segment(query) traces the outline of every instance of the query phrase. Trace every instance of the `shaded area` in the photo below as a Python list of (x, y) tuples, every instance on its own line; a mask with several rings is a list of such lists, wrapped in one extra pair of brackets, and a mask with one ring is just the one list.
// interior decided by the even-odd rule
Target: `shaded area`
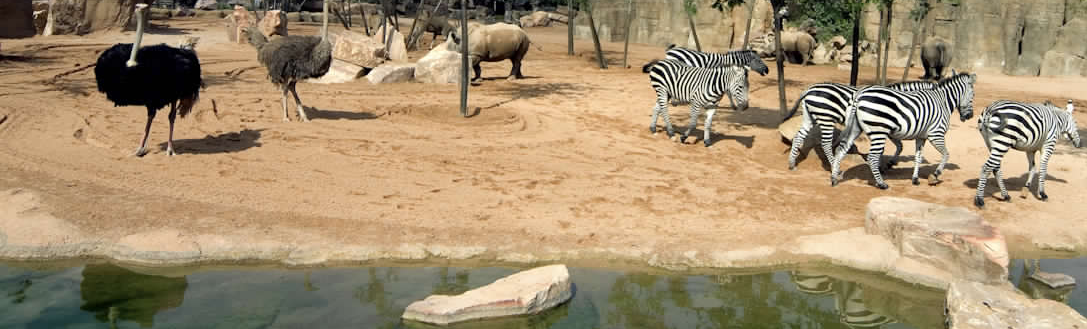
[[(240, 152), (255, 147), (261, 146), (260, 140), (263, 129), (254, 130), (247, 129), (237, 132), (229, 132), (220, 134), (215, 136), (207, 135), (206, 137), (198, 139), (176, 139), (173, 141), (175, 150), (178, 154), (211, 154)], [(158, 145), (161, 150), (165, 150), (167, 143), (163, 142)]]
[(83, 270), (83, 279), (80, 289), (83, 302), (80, 309), (94, 314), (96, 320), (114, 325), (119, 320), (135, 321), (143, 328), (151, 328), (154, 323), (154, 317), (158, 312), (182, 306), (188, 284), (185, 277), (174, 278), (139, 274), (123, 268), (108, 264), (101, 265), (88, 265)]
[(375, 119), (379, 116), (369, 112), (356, 112), (325, 109), (320, 109), (315, 107), (303, 106), (309, 118), (314, 119), (339, 120), (368, 120)]

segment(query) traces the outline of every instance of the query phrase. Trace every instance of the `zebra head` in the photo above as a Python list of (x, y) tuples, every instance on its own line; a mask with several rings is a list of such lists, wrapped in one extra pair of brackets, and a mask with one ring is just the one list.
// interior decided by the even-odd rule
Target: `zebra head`
[(1064, 128), (1064, 132), (1071, 141), (1076, 148), (1082, 147), (1081, 140), (1078, 131), (1078, 126), (1074, 116), (1074, 106), (1071, 100), (1069, 100), (1066, 109), (1067, 117), (1067, 121)]
[(728, 70), (726, 82), (729, 94), (732, 98), (737, 111), (745, 111), (748, 107), (748, 93), (749, 89), (748, 78), (748, 70), (746, 66), (727, 66)]
[(960, 117), (960, 121), (964, 122), (972, 118), (973, 114), (974, 86), (977, 80), (977, 77), (975, 73), (963, 73), (947, 79), (952, 81), (949, 83), (958, 84), (957, 88), (961, 88), (961, 93), (958, 99), (958, 108)]

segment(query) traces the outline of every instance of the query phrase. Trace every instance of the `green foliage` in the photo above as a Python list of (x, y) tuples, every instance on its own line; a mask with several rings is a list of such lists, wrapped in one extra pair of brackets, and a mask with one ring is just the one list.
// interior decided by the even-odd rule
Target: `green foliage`
[(851, 37), (854, 13), (869, 0), (846, 1), (842, 0), (837, 1), (815, 0), (795, 0), (790, 5), (790, 21), (795, 24), (812, 18), (818, 30), (816, 38), (820, 41), (825, 41), (836, 35), (842, 35), (848, 39)]

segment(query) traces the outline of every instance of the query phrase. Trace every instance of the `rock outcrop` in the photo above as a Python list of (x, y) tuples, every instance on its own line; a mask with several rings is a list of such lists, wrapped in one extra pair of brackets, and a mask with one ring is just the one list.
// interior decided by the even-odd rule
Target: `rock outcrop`
[(521, 27), (545, 27), (550, 26), (551, 19), (550, 18), (549, 13), (541, 11), (536, 11), (530, 15), (521, 17), (520, 19)]
[(865, 229), (867, 233), (886, 237), (898, 248), (902, 257), (949, 272), (952, 277), (985, 283), (1007, 282), (1009, 257), (1003, 235), (997, 229), (986, 222), (977, 214), (961, 207), (948, 207), (899, 197), (878, 197), (871, 200), (867, 207)]
[(213, 10), (218, 9), (218, 4), (216, 0), (198, 0), (194, 5), (194, 9), (205, 10)]
[(113, 28), (126, 28), (135, 26), (132, 21), (134, 10), (136, 3), (149, 3), (149, 0), (53, 0), (50, 5), (46, 25), (42, 34), (47, 36), (52, 35), (74, 34), (81, 35), (95, 31)]
[(263, 35), (269, 38), (274, 35), (283, 36), (288, 36), (287, 27), (288, 21), (285, 13), (279, 10), (266, 11), (264, 18), (259, 21), (258, 26)]
[(31, 0), (7, 0), (0, 3), (0, 38), (21, 38), (34, 36), (37, 32), (35, 25), (35, 15), (33, 6)]
[[(630, 43), (645, 43), (665, 46), (672, 44), (694, 48), (687, 16), (681, 1), (634, 0), (635, 15), (632, 21)], [(709, 9), (708, 2), (704, 9), (699, 11), (694, 20), (703, 49), (714, 51), (724, 51), (742, 45), (747, 22), (748, 6), (740, 6), (721, 12), (715, 9)], [(598, 0), (593, 2), (593, 16), (602, 42), (622, 42), (627, 18), (627, 0)], [(771, 32), (772, 6), (768, 0), (756, 0), (752, 30), (752, 38)], [(574, 17), (575, 31), (580, 38), (591, 38), (586, 13), (580, 12)]]
[(458, 52), (449, 50), (451, 42), (447, 41), (437, 46), (416, 62), (415, 75), (415, 80), (424, 83), (440, 83), (453, 84), (458, 83), (461, 76), (461, 56)]
[(416, 65), (412, 63), (407, 64), (403, 63), (385, 63), (375, 68), (366, 75), (367, 80), (374, 84), (395, 83), (407, 82), (412, 80), (413, 78)]
[(433, 295), (409, 305), (401, 317), (405, 319), (442, 325), (465, 321), (507, 316), (536, 314), (564, 303), (572, 297), (573, 291), (569, 273), (565, 265), (550, 265), (520, 272), (456, 296), (440, 295)]
[(389, 28), (383, 36), (382, 33), (385, 29), (374, 30), (375, 34), (373, 37), (373, 41), (382, 45), (389, 41), (388, 37), (391, 33), (392, 38), (388, 45), (388, 59), (395, 61), (403, 61), (407, 60), (407, 53), (405, 40), (404, 36), (400, 32)]
[(241, 6), (235, 6), (233, 12), (229, 18), (228, 29), (233, 31), (234, 36), (229, 39), (241, 44), (248, 42), (245, 30), (252, 26), (253, 22), (252, 21), (251, 16), (246, 8)]
[(332, 54), (333, 58), (361, 67), (376, 67), (385, 61), (384, 45), (365, 35), (365, 34), (352, 31), (343, 31), (335, 35), (335, 40)]
[(1065, 304), (1045, 299), (1031, 299), (1019, 293), (1007, 282), (991, 285), (961, 280), (956, 280), (951, 285), (946, 297), (947, 327), (952, 329), (1011, 328), (1087, 328), (1087, 319)]

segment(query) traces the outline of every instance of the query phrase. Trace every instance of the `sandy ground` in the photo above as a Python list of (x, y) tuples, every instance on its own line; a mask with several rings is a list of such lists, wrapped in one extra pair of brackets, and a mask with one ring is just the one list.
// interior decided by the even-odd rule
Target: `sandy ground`
[[(109, 32), (80, 37), (66, 36), (3, 41), (0, 80), (0, 184), (8, 215), (32, 212), (49, 214), (89, 237), (114, 241), (139, 233), (154, 245), (160, 235), (194, 236), (216, 234), (301, 244), (392, 246), (417, 245), (470, 246), (484, 248), (483, 254), (524, 255), (593, 250), (598, 257), (652, 261), (655, 256), (695, 251), (748, 250), (788, 244), (796, 238), (862, 226), (866, 203), (873, 197), (887, 195), (971, 208), (979, 169), (987, 155), (973, 120), (953, 123), (948, 141), (952, 158), (941, 186), (911, 186), (913, 142), (906, 142), (905, 160), (887, 175), (891, 190), (882, 191), (872, 186), (866, 164), (845, 163), (846, 179), (839, 187), (829, 187), (826, 167), (812, 151), (795, 172), (787, 170), (787, 149), (776, 129), (779, 119), (775, 68), (766, 76), (751, 75), (752, 107), (745, 112), (719, 111), (712, 148), (677, 144), (647, 131), (654, 94), (640, 68), (647, 60), (663, 57), (663, 47), (631, 44), (630, 68), (621, 68), (622, 44), (604, 43), (612, 69), (597, 70), (590, 40), (578, 40), (575, 57), (567, 56), (565, 27), (527, 29), (542, 51), (532, 48), (524, 64), (525, 80), (507, 81), (509, 62), (483, 64), (484, 83), (470, 88), (471, 118), (458, 116), (458, 86), (411, 83), (372, 85), (365, 80), (333, 85), (302, 83), (297, 87), (313, 122), (280, 122), (279, 92), (267, 81), (251, 47), (228, 43), (218, 20), (178, 19), (154, 22), (143, 44), (175, 43), (183, 35), (201, 36), (198, 51), (207, 87), (192, 115), (177, 122), (176, 158), (165, 156), (167, 124), (163, 113), (152, 126), (151, 153), (142, 158), (129, 157), (141, 136), (145, 110), (140, 107), (116, 107), (96, 90), (93, 69), (63, 74), (94, 62), (99, 52), (118, 42), (131, 42), (131, 33)], [(1011, 153), (1003, 164), (1013, 199), (1009, 204), (990, 198), (982, 214), (1007, 234), (1013, 255), (1038, 249), (1042, 240), (1055, 243), (1047, 248), (1087, 250), (1087, 189), (1087, 154), (1063, 140), (1049, 168), (1048, 203), (1017, 192), (1025, 181), (1026, 162), (1022, 153)], [(1086, 79), (1022, 78), (980, 71), (975, 111), (1000, 98), (1030, 101), (1075, 99), (1080, 108), (1087, 108), (1082, 92)], [(789, 105), (807, 84), (825, 81), (848, 82), (848, 73), (832, 66), (786, 66)], [(291, 34), (317, 34), (317, 24), (291, 22)], [(673, 116), (680, 125), (686, 124), (686, 107), (673, 107)], [(927, 162), (939, 158), (934, 148), (925, 147)], [(935, 163), (925, 163), (922, 174), (933, 172)], [(869, 83), (874, 71), (864, 70), (862, 80)], [(1079, 112), (1078, 122), (1087, 123), (1087, 114)]]

